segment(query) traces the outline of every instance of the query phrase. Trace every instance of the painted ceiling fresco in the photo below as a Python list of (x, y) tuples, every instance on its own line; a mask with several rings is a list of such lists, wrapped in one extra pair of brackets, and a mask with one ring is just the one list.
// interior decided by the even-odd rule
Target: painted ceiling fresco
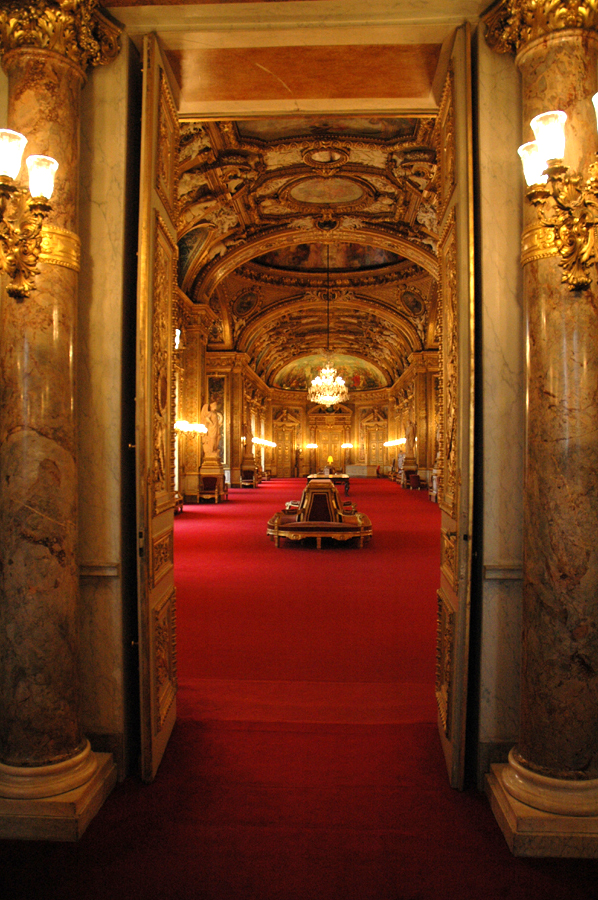
[(274, 386), (284, 390), (306, 391), (311, 381), (330, 358), (339, 375), (344, 379), (349, 390), (374, 390), (388, 386), (388, 381), (377, 367), (368, 362), (350, 356), (339, 354), (332, 354), (328, 357), (321, 354), (315, 354), (290, 363), (279, 370), (272, 382)]
[(310, 371), (329, 346), (343, 363), (345, 376), (356, 392), (391, 386), (407, 366), (411, 353), (437, 347), (437, 137), (435, 119), (302, 116), (234, 122), (181, 122), (179, 205), (179, 285), (193, 303), (209, 305), (212, 315), (207, 352), (228, 350), (246, 353), (254, 370), (268, 385), (283, 390), (303, 390)]
[(401, 263), (401, 257), (389, 251), (361, 244), (343, 242), (331, 245), (322, 243), (301, 244), (272, 251), (257, 258), (253, 261), (265, 267), (292, 271), (296, 270), (316, 272), (326, 272), (328, 265), (328, 247), (330, 271), (355, 270), (368, 270)]

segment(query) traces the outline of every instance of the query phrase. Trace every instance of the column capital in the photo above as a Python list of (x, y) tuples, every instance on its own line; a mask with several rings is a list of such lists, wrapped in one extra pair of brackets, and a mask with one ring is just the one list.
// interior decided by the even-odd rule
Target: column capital
[(121, 29), (98, 10), (98, 0), (10, 0), (0, 11), (0, 56), (5, 57), (10, 51), (32, 49), (54, 52), (78, 66), (84, 73), (89, 66), (105, 65), (116, 58), (120, 50), (119, 40)]
[(575, 29), (591, 32), (598, 32), (598, 0), (520, 0), (500, 0), (482, 17), (486, 25), (486, 41), (491, 48), (498, 52), (516, 54), (536, 39), (567, 30)]

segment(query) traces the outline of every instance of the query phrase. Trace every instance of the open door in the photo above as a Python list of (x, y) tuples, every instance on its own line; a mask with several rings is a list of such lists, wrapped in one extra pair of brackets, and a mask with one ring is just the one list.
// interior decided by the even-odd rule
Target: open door
[(172, 81), (154, 35), (144, 38), (143, 57), (143, 87), (137, 309), (136, 446), (137, 488), (139, 656), (140, 664), (141, 776), (148, 782), (154, 778), (176, 718), (176, 616), (173, 556), (174, 488), (174, 437), (173, 306), (177, 273), (177, 234), (175, 224), (177, 194), (178, 124)]
[(438, 596), (436, 695), (439, 715), (439, 729), (452, 787), (463, 788), (464, 774), (469, 638), (471, 561), (474, 373), (473, 368), (474, 298), (470, 28), (465, 24), (457, 31), (437, 124), (437, 140), (440, 181), (439, 193), (440, 333), (439, 371), (440, 377), (440, 471), (438, 500), (441, 511), (441, 580)]

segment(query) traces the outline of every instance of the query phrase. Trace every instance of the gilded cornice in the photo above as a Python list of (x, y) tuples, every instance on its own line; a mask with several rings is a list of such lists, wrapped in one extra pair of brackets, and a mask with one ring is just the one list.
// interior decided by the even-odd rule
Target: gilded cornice
[(598, 0), (502, 0), (498, 4), (491, 8), (484, 18), (487, 30), (486, 39), (490, 47), (498, 52), (515, 53), (536, 39), (567, 29), (580, 29), (598, 32)]
[(0, 10), (0, 55), (4, 56), (11, 51), (29, 48), (54, 52), (73, 62), (84, 71), (90, 66), (105, 65), (115, 59), (120, 50), (119, 38), (121, 29), (107, 19), (98, 9), (98, 0), (7, 0)]

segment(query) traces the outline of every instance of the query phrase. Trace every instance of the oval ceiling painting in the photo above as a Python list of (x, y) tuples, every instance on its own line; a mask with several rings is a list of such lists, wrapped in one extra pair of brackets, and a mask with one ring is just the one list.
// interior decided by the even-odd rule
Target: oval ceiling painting
[(304, 204), (323, 206), (347, 205), (354, 203), (362, 198), (364, 193), (363, 188), (352, 180), (344, 178), (318, 178), (304, 179), (290, 189), (290, 196), (297, 202)]
[[(402, 257), (384, 249), (356, 243), (330, 243), (330, 271), (339, 271), (377, 269), (385, 266), (396, 265), (402, 261)], [(325, 272), (327, 267), (327, 245), (323, 243), (313, 243), (288, 246), (270, 252), (254, 259), (253, 262), (271, 268), (296, 271)]]
[[(370, 363), (348, 355), (338, 354), (332, 354), (332, 361), (339, 375), (344, 379), (349, 391), (374, 390), (388, 386), (388, 381), (379, 369)], [(285, 365), (276, 375), (273, 380), (273, 386), (283, 390), (296, 391), (307, 391), (308, 385), (326, 363), (326, 358), (320, 354), (313, 354)]]

